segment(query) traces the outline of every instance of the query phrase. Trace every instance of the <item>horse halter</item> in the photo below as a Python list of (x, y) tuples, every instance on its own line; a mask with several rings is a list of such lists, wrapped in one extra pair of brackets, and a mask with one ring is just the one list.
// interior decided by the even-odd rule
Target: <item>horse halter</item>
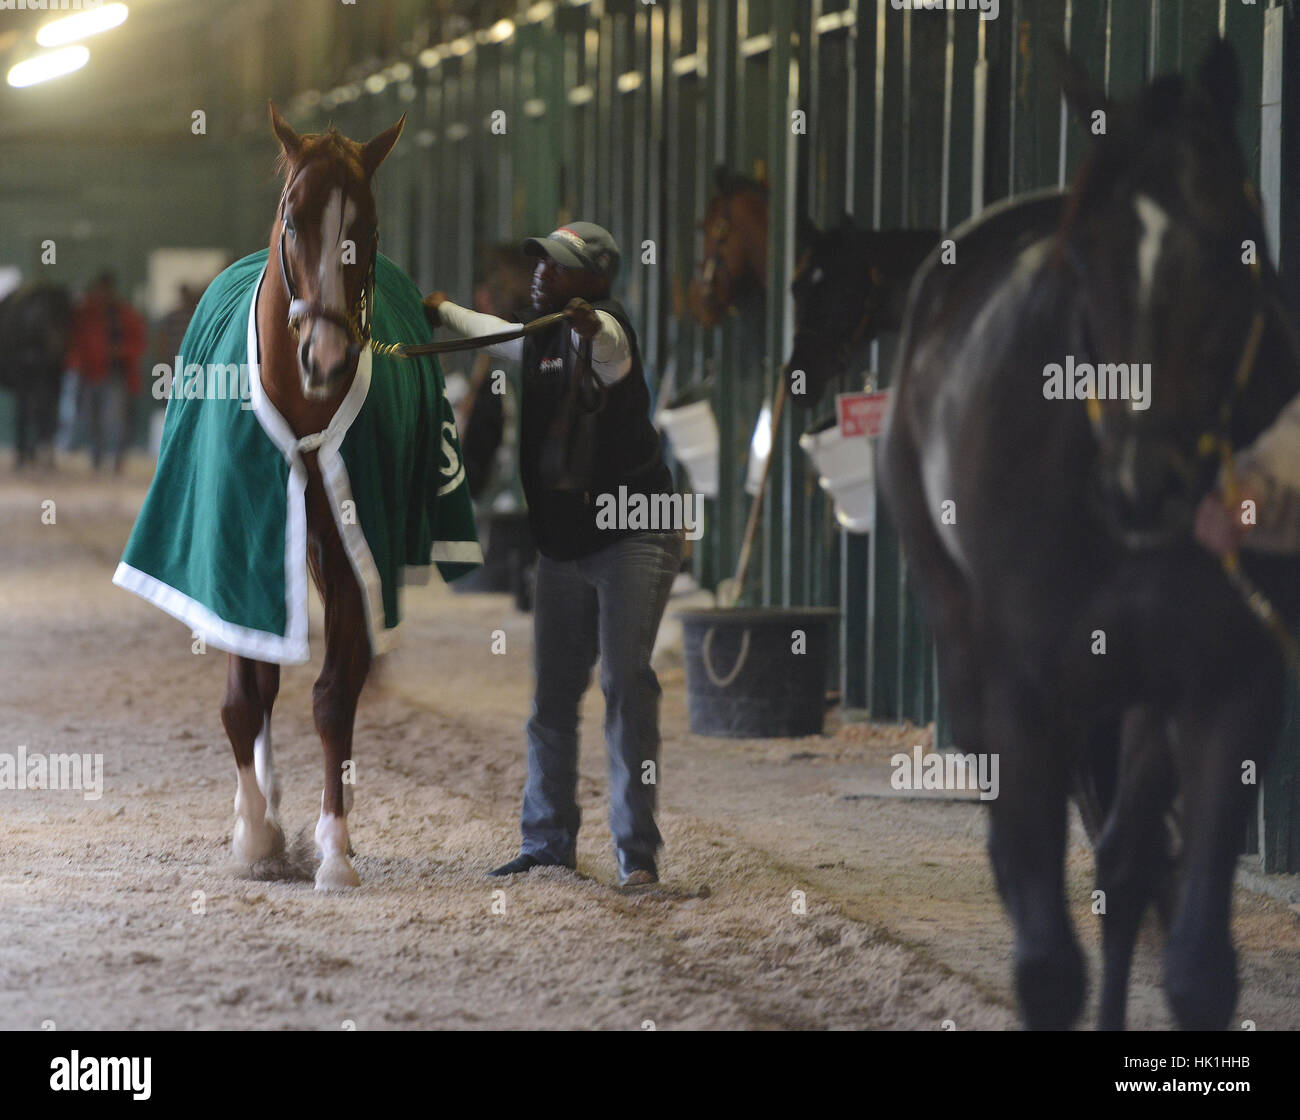
[(299, 297), (289, 272), (284, 243), (284, 229), (286, 220), (285, 205), (283, 198), (280, 215), (281, 228), (278, 246), (280, 268), (285, 291), (289, 302), (287, 325), (295, 339), (299, 338), (301, 321), (308, 319), (322, 320), (333, 324), (344, 330), (349, 339), (348, 352), (349, 361), (355, 361), (370, 340), (378, 248), (378, 230), (377, 226), (371, 243), (366, 279), (356, 302), (344, 311), (324, 306), (319, 299), (305, 300)]
[[(1214, 429), (1208, 429), (1199, 435), (1197, 442), (1197, 457), (1201, 461), (1217, 454), (1221, 456), (1226, 473), (1231, 477), (1233, 448), (1228, 434), (1237, 401), (1253, 374), (1266, 322), (1264, 309), (1262, 268), (1257, 254), (1250, 267), (1255, 309), (1240, 352), (1234, 375), (1220, 402)], [(1089, 423), (1099, 443), (1102, 436), (1102, 413), (1100, 400), (1094, 395), (1085, 399)], [(1257, 216), (1261, 216), (1259, 197), (1252, 182), (1248, 178), (1242, 185), (1248, 205)], [(1079, 275), (1084, 275), (1084, 266), (1071, 252), (1071, 264)]]

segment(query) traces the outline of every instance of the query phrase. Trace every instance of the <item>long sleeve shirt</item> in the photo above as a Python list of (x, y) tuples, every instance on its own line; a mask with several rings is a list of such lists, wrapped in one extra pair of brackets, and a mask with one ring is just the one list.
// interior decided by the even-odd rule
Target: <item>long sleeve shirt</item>
[[(591, 365), (593, 374), (607, 387), (625, 378), (633, 365), (629, 341), (618, 321), (605, 311), (597, 310), (596, 315), (600, 323), (600, 331), (592, 338)], [(520, 325), (489, 314), (473, 311), (447, 300), (438, 309), (444, 325), (459, 335), (467, 337), (505, 332)], [(520, 362), (523, 355), (523, 338), (486, 347), (489, 353), (503, 359)], [(573, 346), (577, 347), (584, 341), (573, 331)]]
[(1300, 394), (1287, 404), (1271, 426), (1236, 457), (1236, 468), (1239, 480), (1246, 485), (1257, 504), (1256, 514), (1257, 524), (1243, 540), (1243, 547), (1272, 552), (1300, 552)]

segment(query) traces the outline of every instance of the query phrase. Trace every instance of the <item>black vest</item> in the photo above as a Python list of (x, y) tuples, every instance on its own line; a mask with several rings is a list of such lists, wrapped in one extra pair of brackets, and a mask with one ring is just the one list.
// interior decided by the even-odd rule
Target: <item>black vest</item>
[(636, 530), (597, 527), (597, 499), (600, 494), (618, 495), (621, 485), (630, 494), (672, 494), (675, 485), (662, 456), (660, 438), (650, 419), (650, 401), (636, 337), (622, 305), (612, 300), (593, 301), (592, 307), (617, 319), (628, 340), (632, 363), (629, 373), (608, 388), (604, 407), (596, 418), (595, 454), (590, 488), (586, 492), (550, 490), (543, 485), (539, 469), (543, 444), (565, 402), (579, 355), (568, 323), (562, 322), (523, 340), (520, 468), (532, 531), (541, 554), (555, 560), (571, 560), (591, 554)]

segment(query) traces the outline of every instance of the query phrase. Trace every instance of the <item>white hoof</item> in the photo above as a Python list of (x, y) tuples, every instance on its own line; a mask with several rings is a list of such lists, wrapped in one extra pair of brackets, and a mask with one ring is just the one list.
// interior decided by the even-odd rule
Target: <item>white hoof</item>
[(278, 823), (269, 818), (264, 818), (259, 822), (237, 817), (235, 822), (232, 839), (232, 847), (235, 858), (242, 863), (249, 865), (284, 854), (285, 846), (284, 834)]
[(315, 875), (315, 890), (342, 890), (360, 886), (360, 880), (353, 866), (346, 856), (333, 854), (324, 858)]

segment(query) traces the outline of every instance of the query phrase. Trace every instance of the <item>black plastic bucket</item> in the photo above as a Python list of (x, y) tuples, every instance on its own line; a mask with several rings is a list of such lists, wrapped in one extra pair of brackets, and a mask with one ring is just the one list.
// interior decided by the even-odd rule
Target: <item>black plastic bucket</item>
[[(839, 609), (810, 607), (742, 609), (703, 609), (678, 612), (683, 628), (690, 729), (694, 734), (737, 738), (796, 737), (821, 734), (824, 720), (827, 664)], [(802, 644), (796, 647), (797, 631), (803, 632)]]

